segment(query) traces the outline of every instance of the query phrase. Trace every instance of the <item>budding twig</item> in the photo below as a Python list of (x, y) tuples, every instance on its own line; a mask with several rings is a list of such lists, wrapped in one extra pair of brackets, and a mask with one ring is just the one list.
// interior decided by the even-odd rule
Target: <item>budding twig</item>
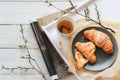
[(64, 14), (68, 13), (66, 11), (62, 10), (55, 6), (50, 2), (47, 0), (45, 0), (45, 3), (49, 5), (47, 6), (51, 6), (56, 9), (64, 13)]
[[(74, 8), (75, 12), (83, 17), (84, 17), (88, 20), (92, 21), (104, 28), (104, 29), (109, 30), (114, 33), (116, 32), (110, 28), (106, 27), (101, 23), (99, 11), (98, 11), (96, 3), (95, 5), (94, 3), (95, 7), (96, 13), (98, 21), (97, 21), (93, 19), (88, 15), (86, 11), (88, 10), (83, 11), (85, 12), (85, 15), (82, 14), (77, 11), (77, 8), (76, 10), (71, 0), (68, 0), (72, 7)], [(87, 7), (87, 9), (88, 9), (88, 8)]]
[[(27, 71), (32, 69), (33, 70), (34, 70), (40, 74), (40, 76), (41, 74), (44, 79), (45, 80), (47, 80), (45, 76), (44, 75), (44, 74), (41, 69), (37, 61), (35, 60), (37, 59), (32, 58), (32, 55), (31, 57), (30, 52), (27, 46), (28, 41), (25, 37), (24, 34), (24, 30), (22, 25), (20, 25), (20, 31), (22, 36), (23, 42), (24, 40), (24, 45), (19, 45), (19, 48), (23, 48), (26, 49), (27, 53), (27, 55), (25, 56), (21, 56), (22, 59), (28, 59), (28, 61), (31, 66), (32, 67), (21, 67), (21, 66), (9, 68), (10, 67), (6, 67), (3, 65), (1, 69), (14, 71), (15, 70), (19, 70), (17, 69)], [(32, 61), (36, 64), (37, 68), (36, 69), (35, 65), (33, 65)]]
[[(46, 80), (45, 76), (44, 76), (44, 74), (41, 69), (37, 62), (35, 59), (31, 57), (30, 52), (27, 46), (28, 40), (27, 39), (26, 40), (24, 35), (23, 26), (22, 25), (20, 25), (21, 29), (20, 31), (21, 31), (22, 37), (24, 42), (25, 49), (26, 49), (28, 54), (26, 57), (24, 57), (23, 56), (21, 58), (23, 58), (23, 59), (28, 59), (29, 63), (34, 70), (37, 71), (38, 73), (41, 74), (43, 77)], [(37, 68), (35, 68), (35, 66), (32, 64), (31, 59), (33, 62), (35, 62), (36, 65), (37, 65), (38, 69)], [(39, 69), (39, 70), (38, 70)]]
[(35, 69), (33, 68), (28, 67), (30, 68), (27, 67), (23, 67), (19, 66), (10, 68), (6, 67), (3, 65), (2, 66), (1, 70), (4, 70), (2, 69), (7, 70), (11, 70), (12, 73), (14, 70), (19, 70), (17, 69), (27, 71), (31, 69)]
[(90, 12), (88, 7), (84, 10), (86, 21), (90, 21), (88, 17)]

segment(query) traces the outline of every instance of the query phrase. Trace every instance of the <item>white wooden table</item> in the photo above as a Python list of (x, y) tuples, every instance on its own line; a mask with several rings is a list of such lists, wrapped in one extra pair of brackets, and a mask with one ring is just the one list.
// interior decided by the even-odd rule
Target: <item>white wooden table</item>
[[(51, 7), (47, 7), (47, 6), (44, 2), (44, 0), (0, 0), (0, 65), (4, 65), (8, 67), (25, 66), (30, 66), (28, 62), (28, 61), (20, 59), (20, 56), (25, 55), (27, 54), (26, 50), (22, 49), (24, 50), (19, 49), (18, 46), (24, 44), (23, 40), (19, 31), (20, 29), (20, 25), (18, 24), (22, 24), (24, 28), (25, 32), (25, 36), (29, 41), (29, 42), (28, 46), (32, 56), (39, 62), (43, 71), (47, 76), (48, 74), (44, 62), (41, 56), (41, 53), (39, 49), (34, 35), (30, 25), (29, 25), (31, 20), (35, 20), (40, 17), (44, 16), (57, 11), (57, 10)], [(120, 21), (120, 0), (99, 0), (96, 2), (98, 5), (98, 7), (100, 11), (102, 19), (106, 20), (119, 21)], [(11, 71), (1, 70), (0, 71), (0, 80), (41, 80), (41, 76), (38, 73), (34, 71), (30, 71), (26, 72), (18, 70), (11, 73)], [(63, 1), (65, 0), (52, 0), (54, 5), (58, 6), (59, 8), (64, 9), (70, 6), (69, 3), (65, 2)], [(94, 13), (94, 11), (91, 11), (91, 13)], [(77, 2), (75, 2), (73, 3), (77, 4)], [(78, 1), (76, 0), (75, 0), (73, 1)], [(95, 16), (93, 15), (92, 15), (93, 17)]]

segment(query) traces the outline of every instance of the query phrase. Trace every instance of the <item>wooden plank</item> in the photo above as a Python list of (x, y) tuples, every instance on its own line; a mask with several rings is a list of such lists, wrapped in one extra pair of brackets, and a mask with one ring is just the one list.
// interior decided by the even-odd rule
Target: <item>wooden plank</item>
[[(52, 7), (48, 7), (44, 2), (0, 2), (0, 24), (29, 24), (31, 20), (32, 21), (33, 21), (40, 17), (47, 15), (51, 13), (53, 13), (57, 11), (59, 11)], [(101, 18), (107, 20), (112, 20), (119, 21), (120, 19), (119, 15), (120, 13), (118, 5), (119, 7), (119, 0), (114, 1), (104, 0), (102, 1), (97, 1), (99, 12), (100, 10)], [(64, 9), (70, 7), (70, 4), (67, 2), (53, 2), (54, 5), (61, 9)], [(90, 16), (95, 17), (97, 16), (94, 16), (95, 14), (94, 8), (93, 8), (91, 9), (90, 10), (90, 11), (92, 15)], [(78, 2), (74, 2), (74, 4), (78, 4)], [(115, 6), (110, 6), (113, 5)], [(113, 15), (115, 16), (110, 16)]]
[[(0, 25), (0, 48), (9, 48), (7, 49), (12, 48), (20, 48), (17, 46), (21, 45), (24, 45), (24, 40), (23, 42), (22, 36), (20, 30), (20, 25)], [(25, 36), (29, 42), (28, 45), (29, 48), (38, 48), (38, 46), (34, 35), (32, 29), (30, 25), (23, 25), (24, 33)]]
[[(46, 0), (0, 0), (0, 2), (44, 2)], [(67, 2), (67, 0), (50, 0), (48, 1), (57, 2)], [(78, 0), (71, 0), (74, 1), (80, 1)], [(82, 1), (83, 0), (81, 0), (81, 1)]]
[[(42, 2), (0, 2), (0, 24), (29, 24), (31, 20), (32, 21), (33, 21), (40, 17), (47, 15), (51, 13), (53, 13), (57, 11), (59, 11), (52, 7), (48, 7), (48, 5), (46, 3)], [(53, 2), (54, 5), (61, 9), (65, 9), (71, 6), (70, 5), (68, 2)], [(76, 1), (75, 4), (77, 3)]]
[(0, 75), (0, 80), (42, 80), (44, 79), (40, 76), (42, 75), (14, 75), (10, 74), (12, 75)]
[[(0, 69), (2, 64), (3, 65), (7, 67), (13, 67), (22, 66), (31, 67), (28, 61), (28, 60), (21, 59), (20, 57), (23, 56), (27, 55), (27, 53), (25, 49), (0, 49)], [(42, 55), (39, 49), (29, 49), (31, 55), (35, 60), (36, 58), (36, 60), (40, 66), (41, 70), (45, 73), (44, 74), (48, 75), (47, 69), (45, 65), (44, 61), (42, 57)], [(8, 75), (12, 74), (19, 75), (39, 75), (39, 73), (33, 70), (29, 70), (26, 72), (27, 71), (16, 70), (12, 72), (10, 71), (4, 70), (0, 70), (0, 75)]]

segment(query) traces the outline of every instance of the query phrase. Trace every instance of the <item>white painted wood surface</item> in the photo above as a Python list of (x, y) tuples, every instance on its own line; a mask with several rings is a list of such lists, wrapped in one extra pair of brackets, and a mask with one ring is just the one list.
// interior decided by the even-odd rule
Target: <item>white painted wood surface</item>
[[(1, 64), (0, 69), (2, 66), (3, 65), (9, 67), (15, 67), (20, 66), (27, 67), (31, 67), (28, 61), (28, 60), (21, 59), (20, 57), (23, 56), (27, 55), (27, 53), (25, 49), (0, 49), (0, 66)], [(8, 70), (0, 70), (0, 80), (6, 80), (10, 78), (12, 80), (23, 80), (21, 79), (25, 80), (23, 79), (28, 80), (39, 80), (37, 79), (42, 80), (39, 78), (42, 78), (40, 74), (33, 70), (30, 70), (26, 71), (16, 70), (12, 72)], [(46, 67), (44, 63), (44, 61), (42, 57), (41, 53), (39, 49), (29, 49), (31, 56), (36, 59), (37, 62), (39, 63), (40, 67), (46, 76), (48, 76), (48, 73)]]
[[(29, 21), (35, 20), (40, 17), (47, 15), (51, 13), (53, 13), (57, 11), (59, 11), (52, 7), (48, 7), (48, 5), (46, 3), (42, 2), (0, 2), (0, 7), (1, 5), (0, 10), (0, 24), (28, 24), (31, 22)], [(54, 5), (61, 9), (65, 9), (71, 6), (70, 5), (68, 2), (53, 2)]]
[[(8, 66), (6, 67), (11, 67), (22, 66), (31, 67), (28, 61), (29, 60), (19, 58), (22, 56), (26, 56), (27, 54), (27, 53), (25, 49), (1, 49), (0, 52), (0, 64), (3, 65)], [(46, 67), (43, 60), (41, 53), (40, 55), (40, 50), (38, 49), (29, 49), (30, 52), (32, 57), (36, 59), (36, 60), (39, 64), (43, 72), (45, 72), (45, 74), (47, 74), (47, 70), (43, 69)], [(17, 75), (30, 75), (39, 74), (37, 72), (33, 70), (29, 70), (25, 72), (26, 71), (14, 70), (12, 74)], [(11, 71), (4, 70), (0, 70), (0, 75), (5, 74), (3, 75), (8, 75), (12, 73), (11, 72)]]
[[(2, 2), (45, 2), (47, 0), (0, 0)], [(52, 1), (57, 2), (62, 2), (60, 1), (65, 2), (67, 2), (67, 0), (48, 0), (50, 1), (54, 2)], [(80, 1), (78, 0), (71, 0), (74, 1)], [(83, 1), (85, 0), (80, 0)]]
[[(25, 36), (28, 40), (29, 42), (28, 47), (32, 56), (38, 61), (40, 66), (41, 66), (42, 71), (44, 72), (47, 77), (48, 75), (48, 73), (41, 55), (41, 53), (39, 49), (34, 35), (30, 25), (29, 24), (31, 20), (35, 20), (39, 17), (41, 17), (57, 11), (56, 9), (49, 7), (43, 2), (36, 2), (37, 0), (34, 2), (35, 1), (30, 2), (30, 0), (23, 2), (24, 0), (21, 2), (18, 1), (20, 0), (8, 0), (8, 2), (0, 2), (0, 64), (1, 66), (4, 65), (8, 67), (24, 66), (29, 67), (30, 65), (28, 62), (28, 61), (20, 59), (20, 56), (25, 55), (27, 54), (26, 50), (22, 49), (19, 49), (18, 46), (24, 44), (23, 40), (22, 39), (21, 33), (19, 32), (20, 28), (20, 24), (22, 24), (25, 32)], [(17, 70), (13, 72), (4, 70), (0, 70), (0, 80), (36, 80), (42, 80), (42, 77), (35, 71), (31, 70), (26, 72), (18, 70)], [(67, 2), (53, 2), (53, 4), (58, 5), (62, 9), (64, 9), (70, 6)]]
[(14, 75), (10, 74), (12, 75), (0, 75), (0, 80), (43, 80), (40, 75)]
[[(43, 71), (47, 76), (48, 74), (48, 73), (44, 65), (45, 65), (43, 59), (42, 60), (40, 49), (39, 51), (38, 46), (31, 28), (29, 24), (31, 20), (32, 21), (37, 19), (36, 18), (44, 16), (57, 11), (57, 10), (51, 7), (47, 7), (47, 6), (43, 1), (45, 0), (0, 0), (0, 65), (5, 65), (9, 67), (22, 66), (30, 66), (28, 62), (26, 60), (22, 60), (19, 58), (21, 55), (25, 55), (27, 54), (25, 50), (19, 49), (18, 50), (18, 45), (23, 44), (23, 39), (22, 41), (21, 35), (19, 31), (20, 27), (19, 24), (23, 24), (23, 26), (25, 30), (25, 35), (29, 41), (28, 47), (29, 47), (31, 54), (39, 63), (40, 64)], [(120, 16), (119, 18), (120, 10), (120, 4), (119, 6), (120, 0), (98, 0), (97, 4), (101, 14), (102, 19), (108, 20), (119, 21), (120, 21)], [(12, 73), (10, 71), (0, 70), (0, 80), (42, 80), (40, 75), (34, 71), (23, 72), (18, 70)], [(66, 0), (50, 0), (54, 2), (52, 3), (57, 6), (61, 9), (64, 9), (70, 6), (68, 2), (62, 2)], [(75, 2), (73, 3), (77, 4), (79, 3)], [(90, 12), (93, 13), (94, 13), (94, 11)], [(94, 18), (94, 15), (90, 15), (93, 16)], [(76, 1), (78, 0), (74, 0)]]
[[(19, 45), (23, 45), (24, 43), (23, 39), (22, 38), (21, 32), (19, 31), (20, 29), (20, 25), (0, 25), (0, 35), (1, 33), (0, 38), (0, 48), (4, 48), (2, 49), (7, 48), (18, 48)], [(29, 42), (28, 47), (31, 48), (38, 48), (38, 46), (34, 35), (30, 25), (23, 25), (24, 33), (25, 37), (27, 38)]]

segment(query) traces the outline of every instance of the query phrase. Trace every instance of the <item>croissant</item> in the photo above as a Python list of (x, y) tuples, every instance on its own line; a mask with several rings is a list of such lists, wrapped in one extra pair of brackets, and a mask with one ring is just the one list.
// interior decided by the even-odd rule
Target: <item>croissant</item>
[(96, 46), (100, 47), (101, 48), (108, 54), (112, 54), (113, 52), (113, 45), (108, 35), (100, 31), (94, 30), (96, 29), (90, 29), (92, 30), (88, 30), (84, 31), (84, 36), (91, 41), (96, 44)]
[(75, 46), (78, 50), (79, 51), (83, 54), (84, 57), (88, 59), (88, 61), (92, 62), (90, 63), (95, 63), (96, 61), (96, 57), (94, 53), (95, 51), (95, 45), (91, 42), (82, 43), (80, 42), (76, 42)]
[(77, 69), (79, 69), (83, 68), (83, 66), (89, 61), (86, 59), (84, 59), (80, 52), (76, 51), (75, 53), (76, 65)]

